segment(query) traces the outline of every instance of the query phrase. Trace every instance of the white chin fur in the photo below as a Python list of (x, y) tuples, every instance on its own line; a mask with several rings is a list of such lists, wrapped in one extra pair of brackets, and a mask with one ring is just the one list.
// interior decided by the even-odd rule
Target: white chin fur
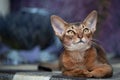
[(65, 46), (66, 49), (70, 51), (79, 50), (81, 52), (82, 52), (90, 48), (90, 45), (89, 45), (85, 43), (79, 43), (77, 44), (72, 44), (69, 46)]

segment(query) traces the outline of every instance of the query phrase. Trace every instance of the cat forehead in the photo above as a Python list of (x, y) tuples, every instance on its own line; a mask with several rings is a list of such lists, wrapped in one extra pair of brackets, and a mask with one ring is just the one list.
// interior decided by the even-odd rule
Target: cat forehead
[(70, 23), (70, 26), (78, 27), (83, 23), (79, 22), (75, 22), (77, 23)]
[(78, 32), (80, 28), (79, 28), (81, 25), (81, 23), (79, 22), (75, 23), (69, 23), (69, 24), (66, 30), (67, 31), (71, 30), (77, 33)]
[(69, 23), (68, 27), (66, 28), (66, 32), (71, 30), (75, 32), (75, 33), (79, 33), (83, 32), (84, 29), (86, 29), (90, 31), (91, 34), (91, 32), (90, 28), (86, 26), (83, 22), (77, 22), (75, 23)]
[(80, 22), (75, 22), (77, 23), (69, 23), (68, 27), (66, 28), (69, 29), (76, 29), (76, 30), (81, 28), (82, 24), (83, 26), (84, 24)]
[(87, 27), (83, 22), (78, 22), (74, 23), (69, 23), (68, 28), (72, 29), (70, 28), (74, 29), (78, 29), (87, 28), (89, 29), (89, 27)]

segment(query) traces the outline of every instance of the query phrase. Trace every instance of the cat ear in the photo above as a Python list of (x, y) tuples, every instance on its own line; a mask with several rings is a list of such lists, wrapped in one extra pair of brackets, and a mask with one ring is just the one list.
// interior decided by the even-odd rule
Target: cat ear
[(57, 36), (61, 37), (63, 34), (65, 30), (65, 26), (67, 23), (61, 18), (55, 15), (52, 15), (51, 18), (51, 23), (54, 31)]
[(85, 25), (86, 26), (91, 29), (92, 32), (95, 32), (96, 30), (97, 17), (97, 12), (95, 10), (93, 11), (87, 16), (83, 22)]

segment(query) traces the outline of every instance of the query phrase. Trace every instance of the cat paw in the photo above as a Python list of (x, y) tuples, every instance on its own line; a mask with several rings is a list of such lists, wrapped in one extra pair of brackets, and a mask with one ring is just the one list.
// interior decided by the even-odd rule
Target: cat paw
[(92, 72), (87, 71), (85, 72), (84, 73), (85, 77), (90, 78), (94, 76), (90, 73)]
[(72, 74), (68, 72), (63, 72), (63, 75), (66, 76), (72, 76)]
[(85, 75), (87, 76), (86, 77), (90, 78), (94, 76), (90, 73), (89, 73)]

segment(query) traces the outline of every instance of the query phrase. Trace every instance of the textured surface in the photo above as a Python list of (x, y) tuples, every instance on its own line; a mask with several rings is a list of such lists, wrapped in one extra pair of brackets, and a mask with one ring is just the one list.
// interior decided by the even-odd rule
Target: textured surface
[[(109, 54), (108, 58), (110, 62), (111, 65), (112, 63), (113, 69), (113, 73), (114, 71), (113, 77), (109, 78), (102, 79), (88, 78), (90, 79), (86, 78), (88, 79), (82, 78), (76, 78), (63, 76), (62, 77), (61, 72), (57, 71), (48, 72), (44, 72), (39, 69), (40, 71), (37, 70), (38, 65), (24, 65), (8, 66), (4, 66), (0, 65), (0, 80), (50, 80), (48, 79), (53, 80), (120, 80), (120, 62), (119, 64), (120, 59), (115, 57), (113, 58), (109, 57), (111, 56)], [(43, 64), (43, 66), (49, 66), (53, 67), (53, 63), (52, 65), (48, 64)], [(54, 68), (55, 70), (55, 67)]]
[[(28, 80), (26, 79), (31, 80), (119, 80), (120, 78), (120, 64), (118, 63), (114, 63), (113, 65), (114, 73), (113, 77), (104, 79), (97, 79), (91, 78), (87, 79), (83, 78), (76, 78), (70, 77), (62, 76), (60, 72), (52, 71), (54, 72), (45, 72), (37, 71), (36, 69), (37, 65), (35, 66), (36, 65), (32, 66), (34, 65), (29, 65), (30, 68), (29, 67), (28, 71), (24, 71), (25, 68), (28, 68), (26, 66), (22, 69), (24, 70), (19, 71), (21, 70), (17, 71), (17, 69), (15, 72), (15, 70), (12, 72), (8, 71), (10, 72), (4, 73), (6, 72), (1, 72), (0, 75), (0, 80)], [(34, 69), (33, 71), (29, 69)], [(117, 60), (116, 62), (118, 62)], [(21, 67), (23, 67), (22, 65)]]

